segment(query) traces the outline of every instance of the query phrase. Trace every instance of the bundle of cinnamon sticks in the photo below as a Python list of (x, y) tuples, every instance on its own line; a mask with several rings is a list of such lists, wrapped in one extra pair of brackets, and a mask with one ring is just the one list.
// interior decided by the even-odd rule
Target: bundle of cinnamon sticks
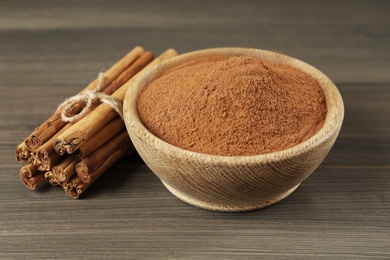
[[(123, 121), (113, 107), (105, 103), (100, 103), (88, 108), (85, 114), (75, 122), (65, 122), (63, 118), (61, 108), (57, 109), (53, 115), (33, 131), (15, 150), (16, 161), (26, 163), (21, 167), (20, 176), (25, 186), (31, 189), (36, 189), (44, 180), (55, 186), (61, 186), (69, 196), (76, 199), (113, 164), (126, 154), (133, 149)], [(127, 90), (140, 71), (171, 57), (178, 55), (174, 49), (168, 49), (155, 59), (151, 52), (145, 51), (142, 47), (138, 46), (133, 49), (103, 74), (103, 83), (96, 79), (80, 92), (79, 95), (96, 88), (98, 84), (103, 84), (101, 92), (112, 97), (117, 102), (122, 103)], [(67, 113), (78, 115), (85, 107), (81, 101), (72, 105)]]

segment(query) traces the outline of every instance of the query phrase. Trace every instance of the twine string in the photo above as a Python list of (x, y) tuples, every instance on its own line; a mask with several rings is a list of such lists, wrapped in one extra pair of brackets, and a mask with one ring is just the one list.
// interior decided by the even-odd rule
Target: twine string
[[(88, 90), (83, 93), (78, 94), (67, 99), (62, 103), (59, 106), (57, 110), (61, 112), (61, 117), (64, 122), (74, 122), (82, 118), (88, 111), (92, 105), (96, 105), (102, 103), (104, 103), (110, 106), (123, 118), (122, 107), (122, 103), (111, 96), (101, 92), (104, 88), (104, 72), (99, 72), (97, 80), (97, 84), (95, 88), (91, 90)], [(81, 111), (75, 114), (72, 110), (75, 105), (83, 107)]]

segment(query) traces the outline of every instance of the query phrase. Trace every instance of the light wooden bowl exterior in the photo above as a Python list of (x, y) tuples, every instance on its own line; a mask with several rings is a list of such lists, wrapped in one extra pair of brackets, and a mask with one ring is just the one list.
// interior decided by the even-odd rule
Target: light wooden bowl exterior
[[(180, 199), (190, 204), (206, 209), (220, 211), (247, 211), (262, 208), (273, 204), (283, 199), (293, 192), (318, 166), (323, 160), (333, 145), (341, 127), (344, 114), (343, 102), (339, 92), (331, 80), (317, 69), (297, 59), (277, 53), (257, 49), (237, 48), (218, 48), (192, 52), (175, 57), (146, 71), (135, 81), (126, 94), (124, 102), (124, 117), (127, 130), (136, 149), (145, 162), (158, 177), (170, 192)], [(143, 87), (160, 75), (163, 71), (179, 64), (201, 56), (210, 54), (244, 56), (250, 56), (269, 61), (288, 64), (302, 70), (316, 78), (325, 93), (328, 111), (323, 128), (311, 138), (289, 149), (267, 154), (251, 156), (215, 156), (193, 152), (176, 147), (165, 142), (155, 136), (144, 127), (138, 116), (136, 105), (138, 96)]]

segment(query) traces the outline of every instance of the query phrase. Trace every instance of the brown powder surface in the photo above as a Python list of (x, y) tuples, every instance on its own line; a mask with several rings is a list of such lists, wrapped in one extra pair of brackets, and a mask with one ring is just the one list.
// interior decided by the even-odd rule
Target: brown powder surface
[(249, 57), (208, 56), (194, 60), (176, 67), (165, 72), (142, 90), (138, 99), (137, 108), (141, 121), (154, 135), (171, 144), (192, 151), (209, 154), (231, 156), (255, 155), (273, 152), (285, 149), (301, 143), (312, 136), (323, 126), (326, 114), (326, 104), (324, 94), (319, 84), (314, 78), (300, 70), (287, 65), (272, 63)]

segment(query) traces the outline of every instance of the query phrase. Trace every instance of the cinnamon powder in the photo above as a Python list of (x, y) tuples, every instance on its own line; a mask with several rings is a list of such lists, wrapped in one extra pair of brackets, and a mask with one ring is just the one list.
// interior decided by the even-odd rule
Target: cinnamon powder
[(154, 135), (171, 144), (192, 151), (209, 154), (231, 156), (255, 155), (274, 152), (294, 146), (306, 140), (312, 136), (323, 126), (327, 110), (324, 94), (319, 84), (314, 78), (300, 70), (287, 65), (268, 62), (249, 57), (208, 56), (194, 60), (168, 70), (144, 88), (139, 97), (137, 105), (139, 115), (142, 122)]

